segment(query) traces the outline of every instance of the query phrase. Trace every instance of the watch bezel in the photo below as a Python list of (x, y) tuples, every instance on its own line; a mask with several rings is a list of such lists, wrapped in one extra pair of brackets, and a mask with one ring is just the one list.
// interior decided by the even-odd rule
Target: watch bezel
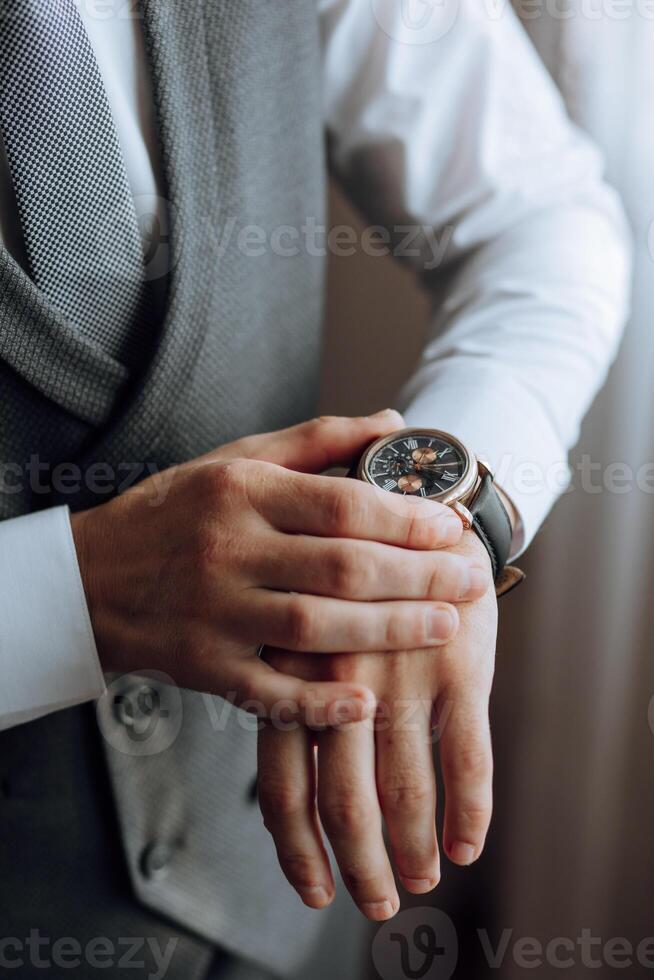
[(357, 478), (376, 486), (369, 469), (370, 461), (383, 447), (392, 442), (411, 436), (430, 436), (440, 438), (452, 444), (461, 454), (465, 462), (465, 468), (459, 481), (446, 491), (417, 499), (430, 499), (446, 505), (450, 505), (459, 501), (464, 503), (469, 500), (476, 487), (479, 474), (477, 461), (476, 457), (462, 441), (448, 432), (433, 428), (409, 428), (398, 430), (373, 442), (362, 455), (357, 468)]

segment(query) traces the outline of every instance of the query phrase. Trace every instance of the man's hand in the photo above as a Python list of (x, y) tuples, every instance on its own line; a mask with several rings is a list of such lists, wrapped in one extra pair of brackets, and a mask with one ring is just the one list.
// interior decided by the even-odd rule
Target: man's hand
[[(267, 660), (280, 670), (300, 673), (306, 678), (363, 684), (374, 692), (379, 704), (378, 719), (314, 734), (300, 727), (285, 732), (268, 723), (259, 734), (259, 797), (265, 823), (273, 835), (282, 869), (305, 902), (316, 909), (328, 905), (335, 890), (320, 823), (330, 840), (345, 883), (361, 911), (372, 920), (387, 919), (399, 909), (399, 899), (382, 834), (382, 815), (386, 823), (395, 867), (406, 890), (416, 894), (426, 893), (438, 884), (440, 867), (435, 818), (436, 804), (432, 725), (436, 724), (446, 793), (443, 847), (450, 860), (467, 866), (480, 856), (489, 824), (492, 805), (492, 758), (487, 706), (493, 677), (497, 616), (496, 598), (489, 578), (488, 589), (477, 601), (459, 606), (460, 630), (447, 646), (388, 655), (370, 654), (299, 659), (288, 651), (266, 651)], [(473, 532), (467, 532), (450, 553), (491, 567), (485, 549)]]
[(73, 530), (93, 627), (103, 667), (109, 671), (162, 670), (182, 686), (221, 695), (266, 717), (298, 717), (317, 727), (344, 719), (364, 718), (374, 710), (374, 698), (366, 686), (353, 677), (306, 678), (276, 671), (257, 656), (260, 644), (267, 644), (300, 652), (387, 651), (420, 646), (436, 647), (451, 639), (459, 623), (453, 602), (477, 597), (486, 588), (488, 573), (478, 556), (457, 555), (443, 549), (461, 539), (461, 522), (449, 509), (433, 502), (394, 498), (361, 482), (315, 475), (330, 467), (347, 464), (373, 440), (402, 426), (401, 416), (388, 412), (364, 419), (319, 419), (284, 431), (240, 440), (207, 456), (154, 477), (107, 504), (74, 516)]

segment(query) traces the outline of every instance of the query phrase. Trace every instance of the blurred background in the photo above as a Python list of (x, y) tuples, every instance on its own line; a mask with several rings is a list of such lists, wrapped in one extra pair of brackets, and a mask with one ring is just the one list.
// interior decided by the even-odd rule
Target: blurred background
[[(654, 932), (654, 328), (654, 13), (641, 4), (529, 3), (525, 26), (563, 94), (572, 117), (596, 139), (606, 155), (609, 177), (622, 195), (633, 227), (636, 252), (633, 319), (607, 386), (586, 421), (572, 464), (575, 475), (572, 490), (560, 501), (523, 561), (529, 580), (520, 590), (503, 600), (492, 716), (496, 757), (495, 816), (485, 855), (475, 868), (460, 870), (444, 862), (443, 882), (428, 901), (453, 919), (460, 943), (456, 978), (549, 976), (624, 975), (634, 979), (654, 972), (654, 941), (635, 952)], [(322, 409), (347, 415), (387, 406), (414, 364), (424, 338), (430, 308), (409, 274), (390, 259), (361, 255), (332, 259)], [(313, 979), (372, 980), (380, 975), (378, 954), (373, 962), (371, 942), (375, 934), (346, 911), (337, 918), (334, 935), (360, 946), (360, 967), (352, 978), (341, 972), (337, 943), (304, 976)], [(545, 945), (560, 937), (576, 945), (572, 955), (564, 945), (526, 967), (513, 944), (530, 937)], [(332, 224), (362, 224), (336, 188), (332, 196)], [(490, 967), (477, 930), (487, 930), (490, 945), (507, 944), (502, 967)], [(450, 977), (449, 967), (435, 964), (426, 976), (435, 980)], [(408, 973), (383, 966), (382, 980), (404, 980)], [(586, 929), (593, 940), (582, 957), (580, 939)]]

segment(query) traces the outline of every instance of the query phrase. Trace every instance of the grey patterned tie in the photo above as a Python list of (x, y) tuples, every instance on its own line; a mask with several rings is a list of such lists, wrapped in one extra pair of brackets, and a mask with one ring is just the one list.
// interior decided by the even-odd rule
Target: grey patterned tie
[(0, 19), (0, 120), (31, 277), (52, 304), (70, 323), (128, 366), (136, 361), (143, 346), (142, 332), (148, 321), (142, 245), (133, 200), (122, 155), (101, 75), (87, 33), (73, 0), (2, 0)]

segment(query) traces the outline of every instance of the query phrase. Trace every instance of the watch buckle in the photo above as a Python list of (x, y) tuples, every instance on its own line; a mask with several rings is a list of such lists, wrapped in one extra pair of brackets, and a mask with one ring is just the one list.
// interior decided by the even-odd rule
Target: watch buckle
[(526, 577), (525, 573), (520, 569), (515, 566), (510, 565), (506, 565), (502, 571), (495, 584), (496, 595), (498, 598), (510, 592), (524, 581)]

